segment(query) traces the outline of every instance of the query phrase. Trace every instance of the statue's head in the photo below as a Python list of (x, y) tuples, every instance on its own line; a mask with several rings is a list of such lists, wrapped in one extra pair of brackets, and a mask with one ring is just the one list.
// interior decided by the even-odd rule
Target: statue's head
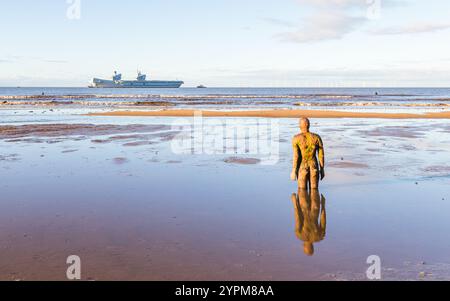
[(301, 118), (300, 121), (300, 128), (302, 133), (304, 133), (309, 132), (310, 128), (310, 122), (308, 118)]
[(304, 242), (304, 253), (308, 256), (313, 256), (314, 254), (314, 247), (313, 243), (309, 242)]

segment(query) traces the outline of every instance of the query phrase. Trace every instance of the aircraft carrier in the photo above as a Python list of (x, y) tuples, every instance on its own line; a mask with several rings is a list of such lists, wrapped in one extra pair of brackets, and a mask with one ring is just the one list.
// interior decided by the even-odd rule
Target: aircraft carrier
[(147, 80), (146, 75), (139, 72), (136, 80), (122, 80), (122, 74), (118, 74), (115, 70), (112, 80), (108, 80), (104, 79), (94, 78), (88, 88), (179, 88), (185, 83), (182, 81), (174, 81), (152, 80)]

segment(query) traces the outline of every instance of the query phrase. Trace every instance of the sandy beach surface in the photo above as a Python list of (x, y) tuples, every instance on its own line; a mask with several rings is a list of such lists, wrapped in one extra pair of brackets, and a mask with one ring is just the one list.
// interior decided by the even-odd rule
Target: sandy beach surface
[[(450, 209), (450, 124), (444, 119), (397, 119), (343, 118), (312, 119), (312, 130), (321, 135), (326, 145), (327, 176), (320, 189), (326, 211), (326, 233), (322, 241), (315, 243), (314, 256), (307, 256), (303, 249), (303, 242), (296, 233), (296, 213), (292, 197), (297, 192), (296, 183), (289, 181), (291, 165), (291, 138), (297, 131), (297, 120), (290, 118), (257, 118), (251, 114), (232, 121), (249, 125), (274, 124), (279, 131), (276, 158), (268, 164), (264, 155), (234, 149), (223, 152), (196, 152), (192, 145), (181, 151), (174, 151), (173, 140), (181, 134), (191, 135), (173, 124), (177, 118), (140, 115), (127, 116), (88, 116), (36, 110), (1, 112), (8, 124), (0, 124), (0, 280), (66, 280), (67, 256), (78, 255), (82, 261), (82, 279), (90, 280), (363, 280), (368, 266), (366, 262), (369, 255), (379, 255), (383, 264), (383, 280), (450, 279), (450, 221), (447, 214)], [(230, 119), (226, 117), (214, 116), (225, 125)], [(192, 120), (190, 112), (185, 112), (187, 120)], [(132, 115), (128, 112), (117, 115)]]
[(208, 111), (185, 109), (177, 109), (177, 110), (123, 111), (100, 112), (88, 114), (92, 116), (145, 116), (182, 117), (191, 117), (196, 115), (201, 115), (204, 117), (248, 117), (271, 118), (296, 118), (303, 117), (323, 119), (324, 118), (360, 118), (365, 119), (369, 118), (388, 119), (450, 119), (450, 111), (414, 113), (384, 113), (374, 112), (323, 110), (259, 110), (255, 111), (251, 110), (231, 111), (224, 110)]
[[(45, 89), (8, 89), (0, 90), (0, 280), (66, 280), (67, 258), (71, 255), (80, 256), (83, 280), (365, 280), (368, 256), (377, 255), (382, 261), (383, 280), (450, 280), (450, 189), (450, 152), (449, 89), (381, 89), (378, 96), (370, 89), (185, 89), (173, 91), (94, 91), (86, 89), (52, 88)], [(291, 139), (298, 131), (297, 117), (311, 117), (312, 131), (321, 135), (325, 145), (327, 170), (325, 179), (311, 206), (305, 206), (309, 200), (298, 192), (296, 183), (289, 180), (292, 156)], [(309, 238), (315, 240), (313, 257), (306, 254), (304, 241)], [(314, 217), (308, 219), (308, 231), (298, 231), (301, 215)]]

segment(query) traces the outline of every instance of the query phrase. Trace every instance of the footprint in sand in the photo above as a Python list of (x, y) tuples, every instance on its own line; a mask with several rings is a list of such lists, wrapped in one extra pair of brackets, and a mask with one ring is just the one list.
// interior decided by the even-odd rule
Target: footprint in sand
[(113, 161), (115, 164), (120, 165), (130, 162), (129, 161), (127, 158), (120, 157), (116, 157), (118, 158), (114, 158)]
[(232, 164), (251, 165), (259, 164), (261, 161), (260, 159), (252, 158), (245, 158), (233, 157), (229, 157), (231, 158), (227, 158), (223, 161), (226, 163)]

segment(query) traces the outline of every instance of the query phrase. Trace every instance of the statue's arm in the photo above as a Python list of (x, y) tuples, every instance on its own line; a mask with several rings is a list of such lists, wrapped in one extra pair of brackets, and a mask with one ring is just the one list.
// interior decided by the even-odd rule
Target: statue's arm
[(327, 220), (326, 213), (326, 201), (324, 196), (322, 194), (321, 199), (321, 207), (320, 224), (320, 228), (323, 234), (323, 236), (325, 236), (326, 230), (326, 224)]
[(325, 154), (323, 142), (320, 136), (318, 138), (318, 154), (320, 167), (321, 173), (321, 180), (322, 178), (322, 181), (325, 176)]
[(293, 165), (292, 169), (291, 178), (293, 180), (297, 180), (298, 174), (299, 165), (301, 158), (301, 154), (300, 150), (298, 146), (298, 138), (294, 136), (292, 144), (293, 148)]

